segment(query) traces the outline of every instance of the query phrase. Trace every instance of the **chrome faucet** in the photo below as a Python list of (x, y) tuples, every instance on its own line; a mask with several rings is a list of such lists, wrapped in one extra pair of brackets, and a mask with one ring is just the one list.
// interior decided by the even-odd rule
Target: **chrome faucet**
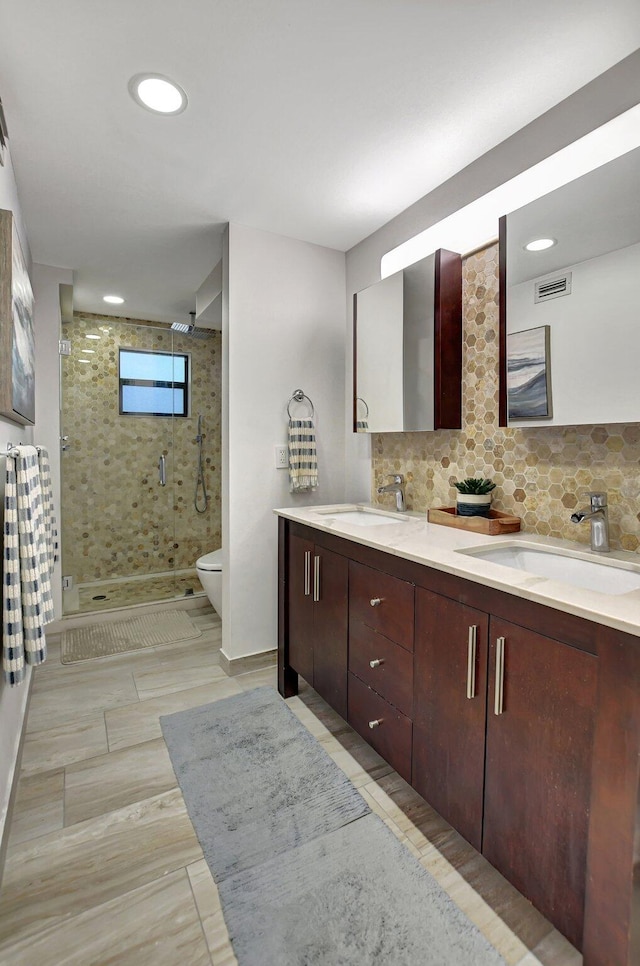
[(589, 520), (591, 525), (591, 550), (598, 552), (610, 552), (609, 537), (607, 493), (593, 492), (589, 494), (590, 500), (590, 506), (571, 515), (571, 522), (580, 523), (585, 520)]
[(398, 512), (406, 512), (404, 485), (404, 477), (400, 474), (390, 474), (389, 477), (394, 482), (384, 486), (380, 486), (377, 490), (378, 494), (389, 493), (394, 493), (396, 498), (396, 508)]

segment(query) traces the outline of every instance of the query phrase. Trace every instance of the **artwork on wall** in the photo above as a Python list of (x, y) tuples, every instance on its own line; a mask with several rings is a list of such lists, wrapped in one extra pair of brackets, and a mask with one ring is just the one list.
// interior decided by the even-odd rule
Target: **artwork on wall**
[(552, 417), (550, 365), (550, 326), (546, 325), (531, 329), (507, 334), (507, 382), (508, 416), (512, 420), (523, 419), (548, 418)]
[(0, 415), (24, 425), (35, 423), (35, 355), (33, 318), (34, 298), (26, 264), (11, 211), (0, 210)]

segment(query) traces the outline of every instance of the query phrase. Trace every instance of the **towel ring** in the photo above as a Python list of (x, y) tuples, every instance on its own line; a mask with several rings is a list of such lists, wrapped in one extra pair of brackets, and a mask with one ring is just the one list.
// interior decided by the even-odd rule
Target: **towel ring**
[(365, 400), (361, 397), (356, 397), (356, 402), (361, 402), (362, 404), (365, 408), (366, 412), (365, 413), (365, 419), (369, 417), (369, 408)]
[(309, 416), (309, 418), (313, 418), (315, 414), (314, 406), (312, 400), (300, 389), (296, 389), (293, 393), (287, 404), (287, 413), (290, 419), (295, 418), (291, 416), (290, 408), (291, 402), (295, 401), (299, 403), (306, 399), (311, 409)]

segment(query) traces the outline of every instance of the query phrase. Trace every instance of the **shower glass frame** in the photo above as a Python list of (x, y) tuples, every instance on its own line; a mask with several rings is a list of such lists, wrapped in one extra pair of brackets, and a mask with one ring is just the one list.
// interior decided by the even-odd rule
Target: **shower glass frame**
[[(175, 337), (169, 326), (131, 322), (109, 317), (77, 317), (62, 325), (62, 338), (71, 342), (71, 356), (61, 356), (60, 423), (64, 439), (61, 457), (62, 495), (61, 517), (63, 575), (72, 577), (72, 588), (63, 592), (64, 616), (175, 599), (190, 591), (178, 583), (176, 568), (176, 529), (175, 424), (186, 415), (120, 414), (119, 348), (175, 354)], [(188, 357), (187, 418), (191, 413), (192, 359)], [(166, 486), (160, 485), (160, 456), (165, 455)], [(202, 592), (196, 579), (192, 592)]]

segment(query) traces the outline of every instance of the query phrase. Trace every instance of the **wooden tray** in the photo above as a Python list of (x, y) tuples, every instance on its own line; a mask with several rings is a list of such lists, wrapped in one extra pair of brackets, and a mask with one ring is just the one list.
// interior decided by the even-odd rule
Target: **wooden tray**
[(492, 509), (488, 517), (476, 516), (458, 516), (454, 507), (429, 508), (427, 517), (428, 522), (489, 535), (497, 535), (521, 531), (521, 518)]

